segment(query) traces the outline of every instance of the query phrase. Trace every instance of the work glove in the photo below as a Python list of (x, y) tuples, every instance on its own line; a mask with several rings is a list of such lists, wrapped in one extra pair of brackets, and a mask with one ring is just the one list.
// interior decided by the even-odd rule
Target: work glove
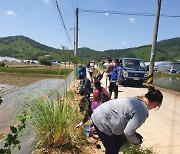
[(83, 122), (80, 122), (76, 127), (76, 128), (80, 128), (83, 124)]
[[(136, 136), (140, 141), (139, 145), (140, 144), (142, 144), (142, 140), (143, 138), (140, 134), (136, 132), (135, 134)], [(138, 145), (139, 144), (137, 144), (137, 145)]]

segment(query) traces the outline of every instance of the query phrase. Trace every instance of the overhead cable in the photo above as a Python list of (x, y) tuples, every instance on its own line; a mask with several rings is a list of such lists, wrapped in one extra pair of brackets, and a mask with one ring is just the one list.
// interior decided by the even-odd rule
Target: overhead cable
[(57, 0), (54, 1), (56, 2), (53, 1), (54, 4), (56, 8), (61, 21), (62, 21), (62, 24), (67, 36), (69, 42), (71, 46), (72, 47), (73, 47), (72, 43), (67, 30), (63, 17), (59, 6)]
[[(79, 9), (79, 12), (92, 13), (100, 13), (105, 14), (120, 15), (129, 15), (133, 16), (131, 15), (138, 16), (155, 16), (155, 14), (151, 13), (143, 13), (129, 12), (125, 12), (111, 11), (97, 10), (93, 10)], [(179, 18), (180, 16), (180, 15), (166, 14), (162, 14), (159, 16), (166, 17), (170, 17)]]

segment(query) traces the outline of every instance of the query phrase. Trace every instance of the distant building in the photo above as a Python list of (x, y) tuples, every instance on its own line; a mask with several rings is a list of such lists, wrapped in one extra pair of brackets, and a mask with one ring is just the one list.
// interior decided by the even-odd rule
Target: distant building
[(15, 62), (19, 62), (20, 63), (22, 61), (13, 57), (0, 57), (0, 61), (6, 61)]
[[(154, 65), (154, 69), (155, 67), (157, 71), (162, 72), (168, 72), (172, 69), (175, 69), (178, 73), (180, 70), (180, 63), (176, 62), (178, 63), (166, 61), (161, 61), (163, 62), (155, 62)], [(151, 62), (149, 62), (144, 63), (146, 64), (147, 67), (150, 63)]]
[(30, 64), (38, 64), (40, 62), (36, 60), (22, 60), (22, 62)]

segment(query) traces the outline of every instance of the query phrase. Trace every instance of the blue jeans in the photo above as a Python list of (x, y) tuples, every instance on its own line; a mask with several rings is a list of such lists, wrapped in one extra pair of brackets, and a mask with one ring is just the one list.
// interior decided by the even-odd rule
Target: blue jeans
[(120, 149), (126, 141), (126, 139), (124, 135), (115, 135), (109, 136), (111, 135), (106, 135), (106, 134), (102, 132), (94, 125), (96, 131), (104, 146), (106, 150), (106, 153), (104, 154), (118, 154), (120, 150)]

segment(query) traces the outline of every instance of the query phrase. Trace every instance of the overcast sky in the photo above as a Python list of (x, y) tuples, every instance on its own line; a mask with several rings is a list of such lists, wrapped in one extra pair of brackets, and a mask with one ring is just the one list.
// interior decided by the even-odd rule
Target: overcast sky
[[(23, 35), (35, 40), (41, 43), (52, 47), (59, 48), (63, 45), (73, 50), (74, 35), (75, 11), (77, 6), (79, 9), (92, 10), (113, 11), (118, 12), (148, 13), (156, 14), (157, 0), (57, 0), (64, 20), (64, 23), (70, 39), (69, 41), (60, 17), (54, 4), (55, 0), (0, 0), (0, 37)], [(128, 16), (122, 15), (114, 15), (107, 13), (98, 14), (96, 13), (87, 13), (80, 11), (79, 14), (79, 47), (87, 47), (98, 50), (117, 49), (135, 47), (152, 43), (153, 34), (155, 18), (154, 16), (149, 17), (145, 16), (145, 17), (133, 15)], [(175, 37), (180, 37), (180, 18), (164, 17), (160, 16), (160, 20), (158, 36), (158, 40), (168, 39)], [(180, 0), (162, 0), (161, 14), (165, 14), (180, 15)]]

